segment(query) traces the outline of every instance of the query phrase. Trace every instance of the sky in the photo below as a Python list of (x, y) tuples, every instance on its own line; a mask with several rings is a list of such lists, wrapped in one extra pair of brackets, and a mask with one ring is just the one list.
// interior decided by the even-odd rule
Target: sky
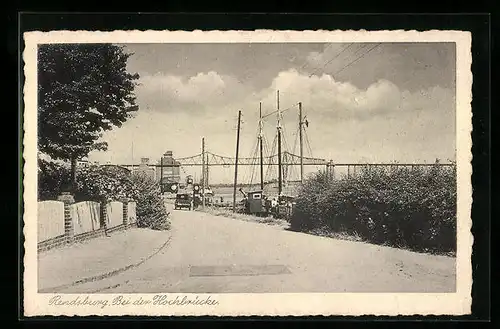
[[(242, 110), (240, 156), (249, 157), (253, 155), (257, 138), (259, 103), (264, 114), (276, 111), (278, 89), (280, 109), (289, 109), (283, 113), (283, 128), (288, 151), (298, 154), (296, 143), (298, 127), (298, 102), (302, 103), (303, 112), (309, 124), (305, 131), (310, 147), (306, 147), (305, 155), (332, 160), (337, 163), (432, 162), (437, 158), (446, 161), (455, 157), (455, 43), (335, 43), (331, 44), (287, 43), (256, 44), (252, 43), (206, 44), (124, 44), (126, 52), (133, 53), (128, 62), (128, 71), (141, 75), (136, 91), (139, 111), (122, 126), (105, 133), (102, 139), (108, 143), (108, 151), (91, 153), (88, 160), (121, 164), (139, 163), (141, 157), (148, 157), (154, 162), (167, 150), (173, 151), (175, 157), (189, 156), (201, 153), (201, 138), (205, 138), (206, 150), (220, 155), (234, 157), (236, 144), (237, 111)], [(271, 115), (264, 120), (265, 137), (271, 149), (276, 131), (276, 115)], [(230, 182), (234, 174), (232, 169), (215, 169), (211, 176), (214, 180)], [(187, 168), (186, 174), (197, 174), (197, 170)]]

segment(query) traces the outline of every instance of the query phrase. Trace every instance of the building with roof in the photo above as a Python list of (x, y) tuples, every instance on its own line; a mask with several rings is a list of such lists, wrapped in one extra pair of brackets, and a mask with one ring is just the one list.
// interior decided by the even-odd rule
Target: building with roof
[(156, 175), (157, 181), (161, 181), (163, 184), (174, 183), (179, 183), (181, 178), (180, 177), (180, 162), (176, 161), (173, 156), (173, 151), (166, 151), (163, 155), (158, 162), (157, 166)]

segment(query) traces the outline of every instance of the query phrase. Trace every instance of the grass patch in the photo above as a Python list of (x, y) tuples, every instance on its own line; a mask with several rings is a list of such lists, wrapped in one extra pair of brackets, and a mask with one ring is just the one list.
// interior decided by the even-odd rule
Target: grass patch
[[(208, 213), (215, 216), (220, 216), (234, 219), (243, 221), (252, 222), (270, 225), (275, 226), (279, 226), (284, 228), (288, 228), (289, 224), (286, 220), (280, 219), (276, 219), (270, 216), (268, 217), (260, 217), (246, 214), (238, 213), (233, 213), (230, 209), (207, 207), (206, 206), (204, 212)], [(204, 210), (198, 209), (196, 211), (202, 211)]]

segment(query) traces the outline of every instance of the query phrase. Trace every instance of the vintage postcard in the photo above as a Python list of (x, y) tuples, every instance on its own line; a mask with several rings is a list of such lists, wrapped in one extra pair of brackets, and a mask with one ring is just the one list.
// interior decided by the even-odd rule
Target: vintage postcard
[(254, 31), (61, 31), (24, 33), (23, 59), (25, 79), (24, 94), (24, 312), (26, 316), (49, 315), (243, 316), (364, 315), (463, 315), (471, 312), (472, 267), (471, 104), (471, 33), (459, 31)]

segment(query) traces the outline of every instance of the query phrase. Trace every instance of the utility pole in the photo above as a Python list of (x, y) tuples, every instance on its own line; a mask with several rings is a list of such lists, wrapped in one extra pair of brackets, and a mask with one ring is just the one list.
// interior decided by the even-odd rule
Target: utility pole
[[(131, 156), (132, 164), (135, 164), (134, 159), (134, 141), (132, 138), (131, 147)], [(132, 172), (133, 170), (134, 166), (133, 168), (132, 166)]]
[(238, 166), (239, 147), (240, 133), (241, 114), (241, 110), (239, 110), (238, 115), (237, 136), (236, 143), (236, 147), (235, 168), (235, 172), (233, 190), (233, 212), (236, 212), (236, 192), (237, 186)]
[(303, 124), (302, 107), (302, 103), (300, 102), (298, 103), (299, 109), (299, 129), (300, 149), (300, 180), (302, 184), (303, 182), (304, 169), (303, 162), (303, 131), (302, 133), (303, 128)]
[(330, 160), (329, 163), (329, 178), (332, 182), (335, 178), (335, 165), (334, 165), (332, 160)]
[(281, 139), (281, 114), (279, 104), (279, 89), (277, 92), (277, 118), (278, 148), (278, 195), (281, 195), (282, 191), (282, 170)]
[(209, 156), (207, 152), (206, 157), (206, 186), (209, 187)]
[(263, 192), (264, 188), (264, 182), (263, 163), (263, 128), (262, 123), (263, 125), (262, 118), (262, 103), (260, 103), (259, 106), (259, 138), (260, 158), (260, 187)]
[(160, 191), (162, 195), (164, 193), (163, 176), (163, 154), (161, 155), (160, 164)]
[(202, 208), (204, 211), (205, 205), (205, 140), (206, 139), (202, 138), (202, 183), (201, 193), (202, 191)]

